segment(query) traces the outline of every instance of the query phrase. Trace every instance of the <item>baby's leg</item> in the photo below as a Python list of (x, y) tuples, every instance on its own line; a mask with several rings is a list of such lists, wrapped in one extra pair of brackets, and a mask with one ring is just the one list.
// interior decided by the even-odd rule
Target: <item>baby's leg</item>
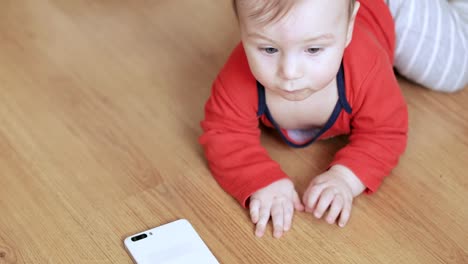
[(395, 21), (396, 33), (395, 67), (400, 74), (417, 83), (434, 90), (447, 92), (451, 92), (464, 88), (468, 83), (468, 1), (464, 0), (386, 0)]

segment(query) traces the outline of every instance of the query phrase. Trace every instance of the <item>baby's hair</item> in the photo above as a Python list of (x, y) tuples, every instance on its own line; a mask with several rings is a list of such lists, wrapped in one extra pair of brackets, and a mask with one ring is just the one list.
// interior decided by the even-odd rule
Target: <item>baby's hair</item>
[(233, 5), (236, 16), (239, 18), (238, 7), (244, 4), (249, 11), (248, 17), (253, 19), (263, 24), (267, 24), (276, 20), (280, 19), (289, 12), (293, 4), (294, 0), (271, 0), (267, 1), (263, 0), (256, 0), (252, 1), (250, 0), (246, 1), (242, 0), (233, 0)]
[[(239, 17), (238, 12), (238, 5), (245, 5), (249, 10), (248, 17), (253, 19), (257, 21), (262, 24), (267, 24), (271, 22), (279, 20), (283, 17), (289, 12), (293, 5), (296, 0), (238, 0), (232, 0), (233, 6), (236, 17)], [(353, 10), (356, 0), (349, 0), (349, 18), (352, 14)]]

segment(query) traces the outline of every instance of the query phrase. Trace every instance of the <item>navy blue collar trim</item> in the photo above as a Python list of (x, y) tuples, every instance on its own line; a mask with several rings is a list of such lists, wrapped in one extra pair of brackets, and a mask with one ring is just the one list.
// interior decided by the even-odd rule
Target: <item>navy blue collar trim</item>
[(266, 103), (265, 90), (264, 86), (260, 83), (261, 82), (256, 81), (257, 86), (258, 102), (258, 106), (257, 117), (258, 117), (262, 116), (265, 112), (267, 107)]
[(266, 104), (265, 89), (261, 83), (257, 81), (258, 101), (258, 110), (257, 114), (260, 118), (264, 113), (268, 119), (279, 133), (281, 137), (288, 145), (293, 147), (300, 148), (306, 147), (314, 142), (323, 134), (333, 126), (342, 110), (345, 110), (348, 114), (352, 114), (352, 109), (348, 102), (346, 98), (345, 82), (343, 64), (341, 64), (340, 68), (337, 75), (337, 85), (339, 98), (331, 115), (329, 119), (324, 126), (315, 137), (308, 141), (303, 144), (296, 144), (288, 140), (284, 134), (282, 133), (281, 129), (272, 116)]
[(344, 71), (344, 68), (343, 63), (342, 63), (338, 72), (337, 77), (337, 84), (339, 97), (339, 101), (344, 110), (349, 114), (353, 113), (352, 112), (352, 109), (348, 102), (346, 95)]

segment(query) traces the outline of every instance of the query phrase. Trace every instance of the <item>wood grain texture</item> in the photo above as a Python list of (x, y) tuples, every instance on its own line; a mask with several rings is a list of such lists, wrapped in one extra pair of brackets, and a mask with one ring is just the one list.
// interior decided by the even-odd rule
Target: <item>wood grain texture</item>
[[(410, 130), (408, 147), (399, 164), (378, 192), (371, 196), (363, 195), (356, 199), (350, 224), (342, 230), (301, 212), (295, 216), (293, 229), (280, 240), (274, 239), (270, 231), (262, 240), (255, 237), (247, 212), (222, 190), (210, 175), (197, 139), (201, 132), (199, 123), (203, 116), (203, 106), (210, 92), (211, 82), (239, 39), (237, 26), (229, 1), (202, 0), (152, 1), (119, 1), (1, 0), (0, 9), (0, 263), (132, 263), (121, 242), (128, 235), (181, 218), (189, 219), (221, 263), (468, 263), (468, 110), (468, 89), (451, 95), (432, 92), (399, 79), (410, 110)], [(344, 138), (326, 140), (304, 149), (292, 149), (282, 143), (274, 133), (266, 131), (261, 140), (273, 157), (293, 179), (301, 194), (310, 179), (325, 168), (335, 152), (346, 143)]]

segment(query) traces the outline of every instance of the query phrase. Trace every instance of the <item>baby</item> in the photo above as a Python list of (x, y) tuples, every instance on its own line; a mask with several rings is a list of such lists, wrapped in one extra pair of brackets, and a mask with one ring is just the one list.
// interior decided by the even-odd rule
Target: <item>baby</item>
[[(364, 192), (371, 193), (376, 191), (386, 175), (395, 167), (406, 146), (408, 125), (407, 107), (392, 69), (395, 44), (394, 26), (391, 15), (384, 1), (364, 0), (357, 2), (353, 0), (268, 0), (238, 0), (234, 3), (239, 22), (242, 41), (234, 50), (214, 82), (211, 95), (205, 107), (205, 118), (201, 124), (204, 132), (200, 139), (211, 171), (220, 186), (249, 210), (252, 222), (256, 225), (255, 235), (262, 237), (270, 217), (273, 224), (273, 235), (278, 238), (291, 228), (294, 210), (309, 212), (317, 218), (323, 218), (329, 223), (344, 227), (350, 218), (353, 198)], [(286, 143), (292, 147), (306, 147), (315, 141), (349, 133), (349, 143), (337, 153), (326, 171), (313, 178), (301, 199), (296, 191), (293, 183), (260, 144), (259, 121), (275, 129)]]

